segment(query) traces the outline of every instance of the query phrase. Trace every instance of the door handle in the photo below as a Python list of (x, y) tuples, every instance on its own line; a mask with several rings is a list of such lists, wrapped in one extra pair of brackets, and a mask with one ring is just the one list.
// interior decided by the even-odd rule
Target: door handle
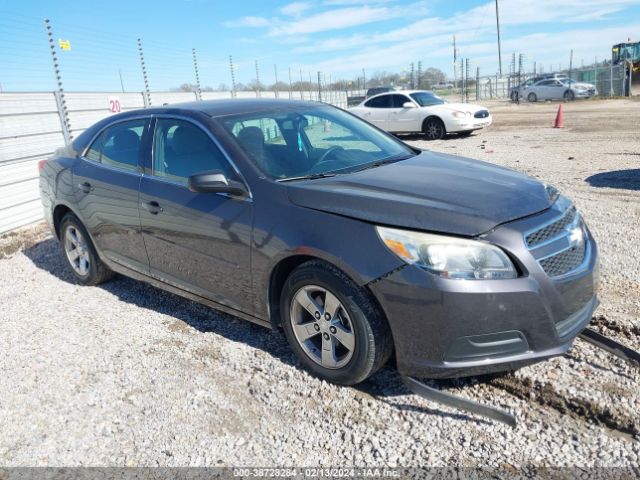
[(85, 193), (90, 193), (95, 188), (88, 182), (83, 182), (78, 185), (78, 187)]
[(151, 214), (156, 215), (161, 212), (163, 212), (163, 208), (161, 207), (157, 201), (150, 201), (142, 204), (145, 206), (145, 207)]

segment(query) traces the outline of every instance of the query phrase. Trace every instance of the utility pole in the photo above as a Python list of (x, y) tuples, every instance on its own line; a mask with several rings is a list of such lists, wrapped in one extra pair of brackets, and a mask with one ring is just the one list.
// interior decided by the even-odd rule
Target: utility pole
[(233, 99), (237, 96), (236, 83), (235, 74), (235, 70), (233, 62), (232, 57), (233, 56), (229, 55), (229, 62), (231, 78), (231, 89), (232, 87), (231, 95)]
[(571, 49), (570, 53), (569, 72), (569, 79), (571, 82), (572, 78), (572, 74), (573, 58), (573, 49)]
[(502, 75), (502, 70), (501, 49), (500, 30), (499, 13), (498, 0), (495, 0), (496, 13), (497, 35), (498, 47), (499, 67), (499, 71), (501, 77)]
[(278, 98), (279, 98), (278, 85), (278, 77), (277, 66), (278, 65), (274, 64), (274, 72), (275, 80), (274, 89), (275, 97)]
[(65, 142), (68, 145), (72, 140), (71, 130), (69, 118), (69, 113), (66, 102), (60, 69), (55, 46), (54, 37), (48, 17), (45, 21), (45, 28), (47, 35), (51, 52), (54, 75), (57, 86), (54, 94), (58, 112), (59, 119), (61, 124), (62, 132)]
[(150, 91), (147, 72), (144, 58), (144, 54), (142, 46), (141, 39), (137, 38), (137, 43), (142, 74), (143, 74), (143, 78), (145, 90), (144, 101), (145, 99), (145, 107), (149, 107), (152, 104), (150, 95)]
[(257, 85), (256, 86), (256, 96), (259, 97), (262, 95), (260, 93), (261, 87), (259, 72), (259, 67), (258, 62), (259, 61), (255, 60), (256, 81)]
[(120, 82), (121, 84), (121, 90), (123, 94), (125, 91), (123, 81), (121, 70), (122, 69), (118, 69)]
[(300, 97), (302, 101), (304, 99), (303, 88), (303, 78), (302, 69), (299, 70), (300, 80)]
[(422, 70), (422, 62), (420, 61), (418, 61), (417, 74), (417, 88), (419, 89), (421, 88)]
[(518, 78), (518, 85), (520, 85), (522, 80), (521, 79), (522, 73), (523, 59), (523, 55), (521, 52), (519, 55)]
[(362, 70), (363, 76), (363, 87), (366, 91), (366, 75), (364, 67)]
[(414, 62), (411, 62), (410, 67), (411, 74), (410, 85), (411, 89), (413, 89), (415, 88), (415, 84), (414, 80), (415, 76), (415, 71)]
[(292, 82), (291, 71), (291, 67), (288, 67), (289, 88), (289, 99), (293, 98), (292, 97)]
[(192, 48), (192, 52), (194, 68), (196, 84), (196, 97), (198, 101), (202, 101), (202, 92), (200, 82), (199, 70), (197, 60), (196, 52), (195, 48)]
[(456, 42), (456, 38), (454, 34), (453, 39), (453, 73), (454, 85), (454, 89), (457, 90), (457, 55)]

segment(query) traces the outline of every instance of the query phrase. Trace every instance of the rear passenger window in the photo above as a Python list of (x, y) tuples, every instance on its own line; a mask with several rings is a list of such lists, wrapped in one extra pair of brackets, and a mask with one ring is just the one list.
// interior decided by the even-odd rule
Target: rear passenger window
[(106, 129), (94, 142), (89, 149), (86, 155), (87, 159), (118, 168), (134, 171), (138, 169), (141, 147), (141, 142), (146, 122), (145, 118), (126, 122), (118, 123)]

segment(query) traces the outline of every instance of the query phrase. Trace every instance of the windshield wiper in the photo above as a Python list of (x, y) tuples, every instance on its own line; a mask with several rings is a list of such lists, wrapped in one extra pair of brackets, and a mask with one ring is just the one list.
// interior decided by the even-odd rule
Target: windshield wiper
[(310, 180), (322, 178), (332, 177), (338, 175), (335, 173), (312, 173), (314, 174), (303, 175), (301, 176), (285, 178), (276, 180), (278, 182), (284, 182), (302, 180)]
[(412, 157), (415, 155), (399, 155), (397, 156), (389, 157), (389, 158), (376, 161), (372, 162), (373, 163), (366, 164), (360, 168), (352, 171), (353, 172), (358, 172), (374, 168), (380, 167), (380, 166), (404, 160)]

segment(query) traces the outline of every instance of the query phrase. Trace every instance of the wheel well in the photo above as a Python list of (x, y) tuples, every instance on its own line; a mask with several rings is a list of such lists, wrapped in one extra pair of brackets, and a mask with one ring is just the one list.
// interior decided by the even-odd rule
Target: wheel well
[[(342, 271), (336, 266), (318, 257), (306, 255), (295, 255), (284, 259), (277, 264), (271, 273), (269, 287), (269, 296), (268, 300), (269, 304), (269, 315), (271, 324), (273, 329), (277, 329), (281, 328), (280, 307), (280, 297), (284, 284), (291, 273), (299, 266), (306, 262), (314, 260), (319, 260), (327, 263)], [(389, 334), (393, 345), (393, 350), (387, 363), (391, 361), (395, 366), (395, 343), (393, 339), (393, 334), (384, 310), (376, 297), (368, 286), (363, 286), (366, 292), (377, 306), (388, 327)]]
[(293, 270), (302, 264), (308, 261), (318, 259), (316, 257), (305, 255), (295, 255), (284, 259), (279, 262), (272, 271), (270, 277), (268, 295), (269, 316), (273, 328), (278, 328), (280, 325), (280, 295), (285, 282)]
[(422, 124), (422, 128), (423, 132), (425, 130), (425, 126), (428, 120), (436, 119), (437, 120), (442, 124), (446, 131), (446, 128), (444, 127), (444, 123), (441, 118), (436, 115), (430, 115), (424, 119)]
[(62, 219), (68, 212), (71, 212), (71, 209), (64, 205), (59, 205), (55, 207), (53, 214), (53, 221), (56, 234), (57, 237), (60, 238), (59, 226)]

